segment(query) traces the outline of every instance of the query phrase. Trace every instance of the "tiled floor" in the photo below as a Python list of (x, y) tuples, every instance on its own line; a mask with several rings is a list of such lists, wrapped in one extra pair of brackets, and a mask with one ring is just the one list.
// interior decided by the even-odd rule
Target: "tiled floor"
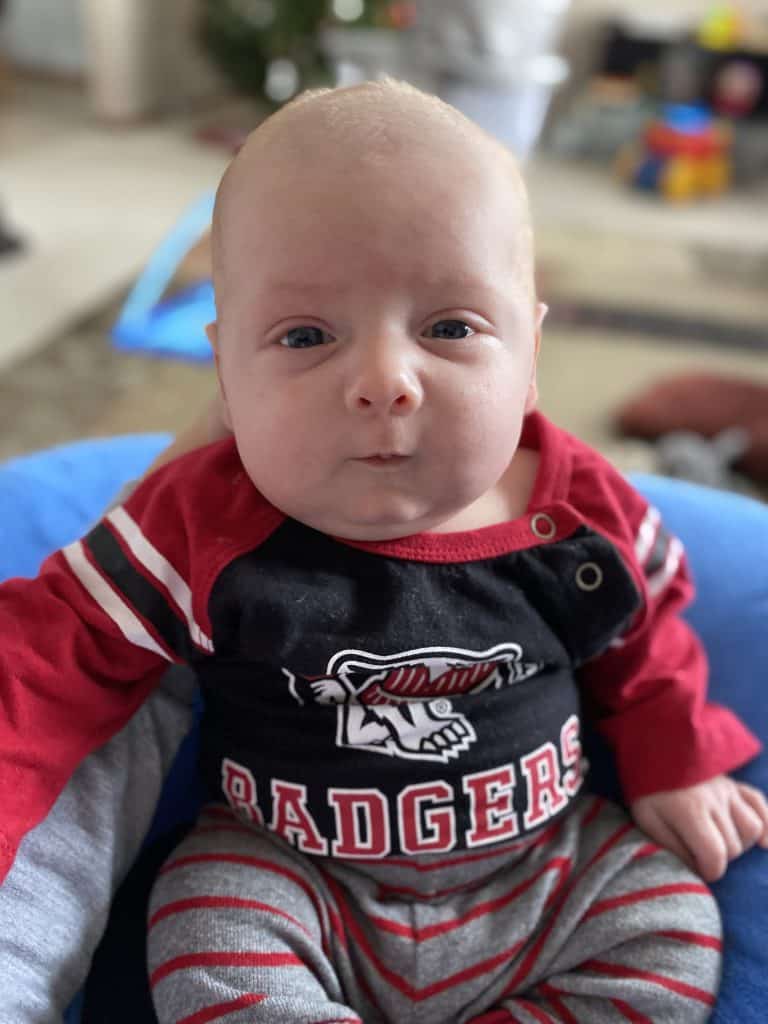
[[(29, 236), (29, 253), (19, 262), (0, 264), (0, 371), (0, 457), (75, 437), (152, 429), (177, 430), (215, 386), (210, 368), (117, 354), (106, 338), (120, 296), (186, 204), (215, 183), (226, 160), (225, 153), (193, 141), (190, 120), (144, 126), (117, 133), (92, 124), (78, 93), (37, 86), (0, 111), (0, 193), (8, 197), (16, 225)], [(764, 212), (768, 207), (768, 190), (726, 197), (707, 206), (673, 209), (623, 191), (619, 185), (590, 169), (566, 168), (539, 158), (528, 169), (537, 229), (543, 294), (558, 310), (564, 301), (608, 302), (640, 309), (699, 315), (723, 323), (726, 338), (729, 324), (768, 325), (768, 283), (748, 276), (731, 274), (734, 248), (754, 255), (758, 263), (765, 246)], [(540, 390), (545, 411), (628, 466), (649, 466), (647, 450), (619, 443), (611, 433), (611, 414), (618, 403), (658, 375), (685, 369), (707, 368), (768, 381), (768, 349), (749, 353), (723, 344), (713, 348), (686, 337), (647, 338), (624, 332), (577, 329), (555, 316), (546, 332), (541, 358)], [(692, 247), (704, 244), (725, 252), (725, 272), (713, 277), (702, 272)]]

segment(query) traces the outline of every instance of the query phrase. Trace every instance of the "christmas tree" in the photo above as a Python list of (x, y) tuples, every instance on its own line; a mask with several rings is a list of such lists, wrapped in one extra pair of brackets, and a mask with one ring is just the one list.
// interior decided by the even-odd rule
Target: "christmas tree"
[(202, 31), (204, 43), (214, 60), (239, 92), (262, 99), (274, 107), (300, 89), (327, 80), (328, 69), (317, 44), (317, 34), (326, 13), (327, 0), (205, 0)]
[(407, 3), (378, 0), (204, 0), (202, 34), (204, 43), (216, 63), (240, 92), (257, 98), (275, 108), (304, 88), (331, 83), (332, 73), (318, 40), (323, 24), (347, 25), (354, 27), (408, 27), (411, 9)]

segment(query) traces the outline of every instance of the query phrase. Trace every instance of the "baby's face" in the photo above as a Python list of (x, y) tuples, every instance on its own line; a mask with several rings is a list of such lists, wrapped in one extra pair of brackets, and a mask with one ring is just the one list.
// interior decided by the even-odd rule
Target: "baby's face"
[(532, 291), (527, 237), (521, 226), (520, 200), (501, 172), (429, 153), (396, 153), (384, 160), (278, 160), (238, 179), (231, 189), (222, 228), (217, 355), (221, 382), (243, 464), (259, 490), (283, 512), (325, 533), (357, 540), (383, 540), (441, 527), (498, 485), (517, 449), (523, 417), (534, 405), (537, 314)]

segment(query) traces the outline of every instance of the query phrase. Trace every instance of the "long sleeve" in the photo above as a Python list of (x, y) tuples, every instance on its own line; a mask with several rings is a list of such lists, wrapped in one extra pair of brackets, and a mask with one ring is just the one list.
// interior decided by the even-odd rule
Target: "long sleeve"
[(191, 661), (210, 652), (212, 644), (198, 622), (204, 619), (191, 595), (190, 521), (164, 474), (142, 486), (125, 506), (115, 509), (84, 538), (48, 559), (36, 580), (14, 579), (0, 587), (0, 880), (6, 876), (22, 837), (44, 818), (81, 760), (121, 729), (164, 674), (170, 663)]
[(13, 866), (0, 889), (0, 959), (3, 983), (0, 987), (0, 1024), (61, 1024), (67, 1005), (85, 981), (97, 945), (105, 927), (112, 898), (144, 840), (157, 804), (163, 782), (192, 720), (196, 681), (187, 670), (168, 671), (163, 682), (119, 733), (80, 764), (44, 821), (24, 837)]
[(0, 725), (0, 876), (6, 876), (22, 836), (45, 816), (80, 760), (105, 741), (125, 723), (155, 683), (167, 661), (159, 652), (132, 644), (83, 587), (67, 559), (78, 559), (78, 570), (95, 584), (97, 577), (81, 543), (73, 549), (51, 557), (36, 580), (13, 580), (0, 589), (0, 682), (2, 698)]
[(609, 507), (610, 530), (641, 592), (642, 607), (627, 633), (583, 667), (582, 676), (588, 706), (600, 731), (614, 750), (624, 795), (630, 801), (646, 794), (688, 786), (739, 767), (760, 752), (760, 742), (730, 710), (707, 700), (708, 664), (701, 642), (680, 614), (694, 594), (681, 541), (666, 531), (658, 513), (617, 474), (610, 475), (606, 484), (614, 498)]

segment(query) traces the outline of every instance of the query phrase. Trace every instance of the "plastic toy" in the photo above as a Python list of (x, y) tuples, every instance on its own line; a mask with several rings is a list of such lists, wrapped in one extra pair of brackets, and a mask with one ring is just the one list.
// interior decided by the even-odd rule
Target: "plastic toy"
[(746, 21), (744, 13), (739, 5), (731, 3), (724, 3), (713, 6), (702, 20), (698, 30), (698, 40), (701, 46), (713, 50), (729, 50), (738, 46), (743, 40), (746, 30)]
[(699, 196), (716, 195), (726, 190), (731, 180), (731, 130), (725, 125), (716, 121), (708, 110), (699, 106), (671, 105), (664, 108), (662, 115), (648, 124), (639, 143), (629, 144), (619, 152), (616, 166), (620, 177), (635, 187), (657, 192), (669, 201), (685, 201)]
[(184, 257), (209, 227), (213, 211), (214, 193), (205, 195), (188, 209), (178, 223), (153, 254), (128, 297), (112, 330), (112, 339), (117, 348), (201, 362), (211, 361), (213, 355), (203, 328), (215, 318), (213, 285), (209, 279), (197, 282), (168, 297), (163, 297)]

